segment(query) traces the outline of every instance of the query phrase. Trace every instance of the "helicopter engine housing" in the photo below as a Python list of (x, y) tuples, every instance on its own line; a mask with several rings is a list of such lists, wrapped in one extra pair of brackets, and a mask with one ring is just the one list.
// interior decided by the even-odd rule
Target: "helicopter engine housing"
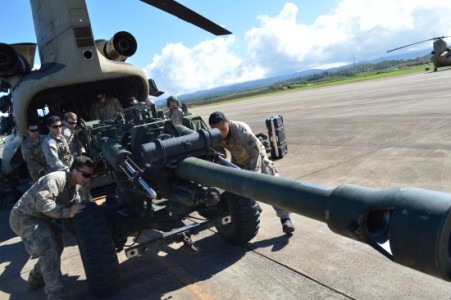
[(33, 65), (34, 58), (36, 46), (36, 44), (32, 43), (10, 44), (0, 43), (0, 77), (6, 78), (30, 72)]
[(124, 31), (120, 31), (115, 34), (109, 41), (103, 40), (96, 41), (96, 46), (102, 55), (111, 60), (120, 61), (124, 61), (135, 53), (137, 49), (137, 44), (136, 40), (133, 35), (129, 33)]

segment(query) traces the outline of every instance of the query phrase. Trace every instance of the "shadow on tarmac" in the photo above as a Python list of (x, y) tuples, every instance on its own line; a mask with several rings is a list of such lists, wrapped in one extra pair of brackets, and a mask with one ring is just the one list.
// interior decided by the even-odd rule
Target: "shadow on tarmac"
[(270, 252), (276, 252), (281, 250), (286, 246), (288, 245), (289, 241), (289, 240), (292, 236), (292, 234), (283, 234), (283, 235), (276, 237), (270, 238), (265, 240), (261, 240), (257, 242), (246, 245), (246, 248), (253, 251), (257, 249), (262, 248), (272, 247)]
[[(16, 239), (17, 242), (8, 243), (3, 245), (0, 248), (0, 264), (5, 266), (0, 275), (0, 291), (10, 295), (10, 299), (18, 299), (22, 297), (20, 290), (22, 289), (17, 286), (23, 287), (26, 286), (26, 282), (18, 275), (21, 271), (29, 259), (29, 256), (25, 249), (23, 244), (20, 239)], [(9, 217), (12, 206), (11, 207), (7, 207), (0, 210), (0, 238), (1, 242), (10, 240), (17, 236), (15, 234), (11, 229), (9, 223)], [(18, 281), (15, 285), (9, 284), (4, 284), (9, 281)], [(20, 282), (17, 280), (19, 278)]]
[[(139, 257), (133, 258), (120, 263), (121, 279), (122, 288), (119, 292), (108, 299), (158, 299), (171, 298), (170, 293), (205, 280), (224, 270), (241, 259), (250, 250), (237, 246), (232, 246), (224, 241), (219, 235), (215, 234), (196, 241), (196, 245), (200, 250), (196, 253), (184, 247), (177, 249), (167, 246), (161, 247), (158, 256), (154, 254), (145, 254)], [(70, 296), (74, 297), (74, 299), (95, 299), (90, 293), (86, 281), (78, 281), (70, 292)]]
[[(9, 296), (9, 299), (47, 299), (43, 289), (39, 289), (34, 291), (29, 291), (26, 286), (27, 286), (26, 278), (28, 277), (28, 270), (23, 270), (30, 259), (30, 255), (26, 251), (24, 245), (20, 239), (11, 229), (9, 223), (9, 217), (12, 206), (0, 210), (0, 241), (5, 242), (0, 248), (0, 265), (5, 265), (4, 270), (0, 272), (0, 294), (4, 293)], [(65, 285), (69, 286), (80, 285), (80, 281), (76, 281), (80, 276), (68, 276), (67, 274), (62, 276), (64, 277)], [(77, 245), (75, 239), (64, 229), (64, 237), (65, 247)], [(34, 258), (29, 269), (38, 261)], [(26, 273), (22, 277), (20, 273)]]
[[(126, 260), (120, 263), (121, 279), (122, 290), (108, 299), (159, 299), (170, 297), (170, 293), (208, 279), (234, 264), (251, 251), (265, 247), (271, 247), (273, 252), (281, 250), (289, 243), (290, 235), (284, 235), (248, 244), (244, 246), (232, 246), (222, 239), (219, 234), (213, 234), (195, 241), (200, 250), (196, 253), (184, 247), (178, 249), (168, 246), (161, 247), (159, 255), (151, 254), (145, 254), (139, 257)], [(17, 242), (0, 247), (0, 263), (6, 265), (5, 269), (0, 276), (0, 291), (10, 296), (10, 299), (46, 299), (43, 288), (34, 291), (28, 291), (26, 287), (26, 280), (19, 275), (29, 260), (29, 256), (26, 252), (22, 242), (17, 238)], [(90, 292), (87, 281), (79, 279), (80, 275), (70, 276), (63, 271), (64, 282), (66, 289), (66, 294), (69, 299), (96, 299)], [(0, 226), (1, 240), (6, 241), (16, 237), (9, 227), (9, 209), (0, 210)], [(65, 246), (76, 245), (75, 239), (65, 229)], [(83, 272), (81, 257), (79, 263), (81, 272)]]

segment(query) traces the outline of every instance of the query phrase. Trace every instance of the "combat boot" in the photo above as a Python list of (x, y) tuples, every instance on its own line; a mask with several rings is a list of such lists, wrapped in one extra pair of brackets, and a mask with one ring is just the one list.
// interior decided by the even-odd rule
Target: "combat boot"
[(45, 284), (45, 283), (41, 274), (37, 273), (34, 269), (29, 273), (28, 281), (27, 282), (27, 286), (29, 290), (34, 290), (44, 286)]
[(281, 221), (283, 228), (283, 232), (288, 234), (294, 232), (295, 230), (294, 226), (290, 218), (283, 218), (285, 219), (281, 219)]

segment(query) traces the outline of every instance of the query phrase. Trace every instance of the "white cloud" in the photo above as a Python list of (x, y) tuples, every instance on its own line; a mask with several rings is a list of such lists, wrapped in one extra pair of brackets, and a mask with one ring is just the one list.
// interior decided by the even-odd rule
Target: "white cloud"
[[(284, 5), (279, 13), (273, 16), (265, 15), (258, 16), (261, 25), (248, 30), (243, 38), (246, 43), (248, 58), (241, 58), (234, 54), (235, 37), (220, 38), (204, 41), (190, 48), (180, 44), (168, 44), (160, 54), (154, 56), (152, 62), (146, 69), (150, 77), (156, 79), (160, 89), (176, 94), (219, 86), (317, 67), (335, 65), (376, 58), (384, 56), (387, 50), (408, 44), (438, 36), (451, 35), (451, 25), (448, 21), (451, 14), (451, 2), (443, 0), (428, 1), (420, 0), (338, 0), (330, 14), (318, 16), (312, 24), (297, 23), (297, 13), (303, 8), (289, 2)], [(428, 53), (432, 47), (432, 43), (424, 43), (416, 46)]]
[[(260, 65), (266, 70), (268, 75), (275, 74), (281, 74), (314, 67), (339, 63), (352, 62), (354, 57), (357, 61), (381, 57), (385, 55), (386, 51), (392, 48), (422, 40), (451, 33), (451, 26), (448, 21), (448, 17), (451, 13), (451, 3), (445, 1), (393, 0), (340, 0), (330, 14), (319, 16), (313, 24), (308, 25), (295, 22), (298, 9), (303, 8), (288, 2), (276, 17), (260, 16), (261, 23), (260, 27), (250, 29), (246, 35), (249, 54), (252, 61)], [(430, 49), (432, 44), (425, 44), (418, 47)]]
[(232, 53), (231, 47), (235, 41), (235, 37), (231, 36), (226, 38), (217, 38), (210, 40), (204, 41), (193, 47), (189, 48), (180, 43), (174, 44), (169, 44), (162, 50), (161, 54), (155, 55), (151, 64), (146, 67), (149, 77), (154, 78), (158, 78), (158, 88), (170, 94), (178, 94), (203, 89), (207, 89), (232, 83), (260, 78), (263, 76), (263, 69), (257, 66), (253, 67), (246, 64), (238, 57)]

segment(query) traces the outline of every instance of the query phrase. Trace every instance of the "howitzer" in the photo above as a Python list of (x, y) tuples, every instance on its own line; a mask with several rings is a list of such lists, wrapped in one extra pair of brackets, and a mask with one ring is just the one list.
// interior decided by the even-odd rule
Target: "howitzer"
[[(119, 265), (116, 252), (124, 250), (128, 258), (158, 249), (163, 245), (175, 242), (181, 242), (190, 249), (197, 250), (191, 236), (214, 226), (223, 239), (234, 245), (242, 245), (253, 239), (259, 233), (260, 213), (257, 200), (327, 223), (332, 231), (368, 244), (393, 261), (431, 275), (447, 280), (451, 280), (450, 248), (451, 220), (450, 214), (451, 200), (450, 194), (411, 188), (382, 191), (350, 185), (344, 185), (333, 188), (242, 170), (225, 160), (215, 149), (221, 145), (221, 138), (218, 129), (209, 129), (200, 117), (188, 116), (184, 118), (184, 126), (174, 126), (170, 120), (154, 116), (159, 114), (152, 106), (152, 114), (146, 106), (138, 106), (126, 111), (124, 115), (112, 121), (104, 122), (93, 121), (82, 123), (82, 135), (87, 142), (90, 156), (97, 162), (96, 175), (91, 185), (94, 192), (97, 179), (113, 178), (114, 192), (106, 196), (106, 202), (100, 206), (92, 202), (88, 202), (83, 212), (75, 217), (71, 226), (77, 239), (87, 279), (93, 293), (98, 296), (107, 296), (117, 291), (120, 286)], [(140, 238), (143, 231), (152, 233), (152, 237)], [(133, 245), (127, 242), (132, 237)]]
[[(380, 190), (346, 184), (334, 188), (233, 168), (227, 167), (194, 157), (188, 157), (177, 162), (174, 172), (177, 177), (204, 185), (217, 187), (244, 197), (260, 201), (326, 223), (333, 232), (368, 244), (393, 261), (428, 274), (451, 281), (451, 194), (415, 188)], [(171, 141), (165, 145), (165, 141), (161, 141), (166, 152), (170, 152), (175, 148), (180, 149), (182, 142)], [(144, 144), (143, 149), (145, 157), (158, 157), (156, 149)]]

